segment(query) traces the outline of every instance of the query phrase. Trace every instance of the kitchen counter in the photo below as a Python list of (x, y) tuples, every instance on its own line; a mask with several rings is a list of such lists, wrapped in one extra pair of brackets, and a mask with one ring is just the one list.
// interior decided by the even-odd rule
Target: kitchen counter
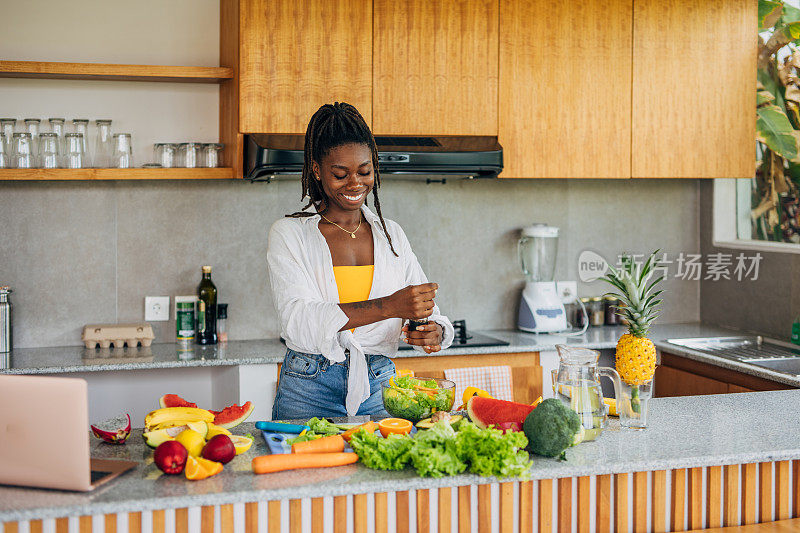
[[(780, 461), (800, 458), (800, 391), (791, 390), (701, 397), (659, 398), (651, 400), (649, 426), (645, 431), (621, 430), (615, 420), (596, 441), (581, 444), (568, 450), (566, 461), (534, 456), (530, 478), (539, 480), (661, 470)], [(464, 475), (432, 479), (418, 478), (411, 468), (397, 473), (371, 470), (360, 464), (326, 469), (303, 470), (256, 476), (251, 472), (250, 459), (267, 452), (265, 442), (250, 423), (237, 427), (235, 433), (257, 433), (256, 442), (249, 452), (233, 459), (221, 474), (204, 481), (192, 482), (181, 476), (163, 476), (152, 462), (152, 451), (142, 442), (140, 430), (135, 430), (124, 446), (109, 445), (92, 438), (92, 455), (96, 457), (130, 459), (141, 463), (135, 470), (94, 492), (85, 494), (10, 487), (0, 488), (0, 522), (68, 516), (101, 514), (238, 503), (413, 490), (495, 483), (495, 479)]]
[(740, 331), (720, 328), (699, 327), (693, 335), (690, 329), (684, 330), (680, 328), (675, 332), (681, 334), (660, 335), (659, 340), (653, 339), (657, 348), (665, 352), (703, 363), (727, 369), (795, 387), (800, 387), (800, 375), (792, 375), (775, 371), (770, 369), (731, 359), (719, 357), (667, 342), (666, 339), (673, 338), (686, 338), (724, 336), (733, 336), (754, 335), (754, 333), (744, 333)]
[[(282, 362), (286, 351), (285, 345), (278, 339), (233, 341), (223, 344), (208, 346), (193, 345), (185, 350), (174, 343), (159, 343), (146, 347), (115, 349), (87, 349), (81, 346), (14, 349), (9, 356), (10, 368), (0, 369), (0, 373), (21, 374), (49, 374), (60, 373), (198, 367), (229, 366), (252, 364), (272, 364)], [(468, 355), (552, 351), (558, 343), (595, 349), (613, 349), (619, 337), (626, 332), (625, 327), (605, 326), (587, 329), (581, 336), (538, 335), (512, 330), (488, 330), (480, 332), (508, 342), (508, 346), (466, 348), (454, 347), (430, 355), (432, 356)], [(656, 325), (652, 337), (654, 341), (669, 338), (732, 334), (731, 331), (696, 324)], [(402, 350), (394, 358), (418, 357), (422, 354), (414, 350)]]

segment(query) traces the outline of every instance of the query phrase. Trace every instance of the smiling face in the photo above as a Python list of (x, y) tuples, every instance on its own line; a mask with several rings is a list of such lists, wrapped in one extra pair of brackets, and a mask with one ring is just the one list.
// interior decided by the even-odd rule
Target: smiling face
[(332, 148), (322, 159), (318, 164), (315, 160), (313, 164), (314, 178), (320, 180), (324, 193), (328, 200), (326, 203), (329, 210), (337, 211), (350, 212), (360, 209), (374, 185), (374, 172), (371, 149), (365, 144), (349, 143)]

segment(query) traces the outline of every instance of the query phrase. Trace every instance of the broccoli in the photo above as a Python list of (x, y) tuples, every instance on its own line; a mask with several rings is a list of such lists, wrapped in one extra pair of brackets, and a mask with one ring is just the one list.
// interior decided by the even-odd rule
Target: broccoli
[(523, 430), (529, 441), (529, 450), (536, 454), (551, 457), (562, 456), (567, 448), (580, 442), (583, 434), (581, 421), (577, 413), (567, 407), (558, 399), (553, 398), (542, 401), (526, 418), (523, 425)]

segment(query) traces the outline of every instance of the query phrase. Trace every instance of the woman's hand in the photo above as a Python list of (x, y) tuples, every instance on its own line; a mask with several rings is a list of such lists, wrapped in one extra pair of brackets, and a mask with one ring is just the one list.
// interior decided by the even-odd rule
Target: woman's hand
[(406, 334), (405, 342), (412, 345), (422, 346), (425, 352), (429, 354), (441, 350), (441, 344), (443, 336), (443, 330), (441, 326), (433, 321), (428, 323), (417, 326), (414, 330), (409, 332), (407, 324), (403, 326), (402, 331)]
[(427, 283), (419, 285), (410, 285), (398, 291), (387, 297), (391, 309), (393, 317), (405, 319), (423, 319), (431, 316), (434, 306), (434, 298), (439, 285), (435, 283)]

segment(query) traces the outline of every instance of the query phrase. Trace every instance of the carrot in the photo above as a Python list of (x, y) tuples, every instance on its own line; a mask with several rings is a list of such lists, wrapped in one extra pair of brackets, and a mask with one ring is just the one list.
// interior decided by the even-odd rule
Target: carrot
[(324, 437), (311, 441), (299, 442), (292, 444), (292, 454), (297, 453), (301, 454), (306, 453), (323, 453), (344, 452), (345, 442), (341, 435), (332, 435), (330, 436)]
[(350, 452), (343, 452), (339, 453), (322, 453), (282, 454), (266, 455), (253, 458), (251, 464), (254, 473), (259, 474), (270, 473), (294, 469), (328, 467), (351, 464), (357, 462), (358, 458), (357, 454)]
[(349, 443), (351, 438), (353, 434), (363, 428), (369, 433), (374, 433), (379, 427), (377, 423), (371, 421), (357, 426), (356, 426), (348, 430), (341, 435), (345, 441)]

